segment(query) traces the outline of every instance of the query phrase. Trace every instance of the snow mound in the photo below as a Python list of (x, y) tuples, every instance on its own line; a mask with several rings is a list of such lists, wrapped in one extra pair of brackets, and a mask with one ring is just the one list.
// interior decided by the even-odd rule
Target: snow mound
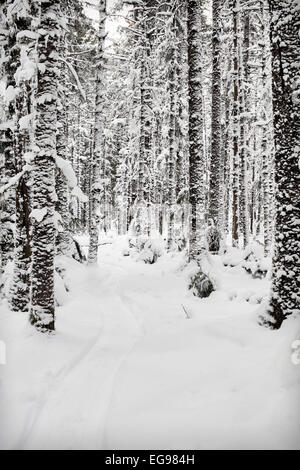
[(226, 248), (226, 251), (222, 258), (224, 266), (234, 267), (239, 266), (243, 267), (247, 273), (251, 275), (254, 278), (258, 278), (260, 279), (266, 277), (268, 273), (271, 269), (271, 257), (265, 257), (263, 247), (260, 243), (251, 243), (243, 250), (233, 247)]
[(135, 237), (130, 237), (128, 241), (130, 250), (133, 258), (138, 261), (142, 261), (146, 264), (152, 264), (156, 263), (159, 257), (161, 257), (164, 251), (164, 242), (162, 237), (153, 238)]

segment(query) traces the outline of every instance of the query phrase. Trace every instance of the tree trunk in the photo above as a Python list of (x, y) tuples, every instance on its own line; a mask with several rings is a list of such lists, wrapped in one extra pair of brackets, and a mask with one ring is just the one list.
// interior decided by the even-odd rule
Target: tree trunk
[(56, 114), (57, 110), (58, 60), (58, 44), (60, 33), (59, 19), (60, 15), (60, 9), (57, 0), (49, 0), (41, 3), (41, 10), (38, 45), (38, 58), (39, 62), (36, 99), (37, 107), (36, 132), (36, 144), (38, 149), (34, 159), (33, 178), (33, 209), (31, 216), (33, 221), (32, 238), (32, 294), (30, 320), (39, 330), (50, 331), (55, 329), (54, 316), (55, 312), (54, 297), (54, 268), (55, 246), (55, 226), (54, 222), (55, 202), (55, 169), (57, 121)]
[(198, 261), (204, 247), (204, 233), (205, 229), (204, 224), (205, 199), (204, 188), (204, 177), (205, 165), (203, 149), (203, 120), (202, 111), (201, 54), (200, 29), (201, 7), (199, 0), (188, 0), (188, 62), (189, 70), (188, 75), (189, 97), (189, 189), (190, 217), (189, 250), (189, 259)]
[(249, 242), (249, 229), (248, 206), (248, 187), (247, 176), (248, 146), (247, 133), (248, 129), (246, 116), (250, 109), (249, 102), (247, 99), (248, 91), (248, 87), (249, 69), (248, 65), (249, 49), (249, 41), (250, 19), (249, 14), (245, 8), (242, 18), (243, 20), (243, 40), (240, 57), (239, 75), (240, 91), (239, 96), (240, 110), (240, 171), (239, 175), (240, 185), (239, 211), (240, 229), (241, 233), (243, 236), (243, 246), (246, 247)]
[[(73, 242), (70, 230), (70, 219), (69, 204), (68, 185), (65, 177), (61, 169), (57, 167), (56, 174), (56, 191), (57, 195), (56, 210), (60, 217), (59, 226), (56, 238), (57, 253), (70, 256), (73, 252)], [(56, 144), (57, 156), (65, 160), (67, 159), (67, 117), (66, 94), (66, 81), (67, 77), (66, 72), (66, 64), (60, 60), (60, 79), (58, 96), (57, 117), (57, 131)], [(60, 43), (60, 54), (63, 58), (65, 51), (65, 37), (63, 36)]]
[(279, 328), (286, 317), (293, 313), (299, 312), (299, 294), (300, 290), (299, 275), (299, 216), (299, 183), (298, 150), (300, 136), (299, 113), (299, 70), (297, 62), (300, 45), (298, 30), (300, 15), (297, 1), (270, 0), (270, 7), (272, 16), (271, 27), (273, 85), (273, 97), (275, 141), (275, 178), (277, 186), (275, 194), (276, 202), (275, 243), (273, 260), (272, 285), (269, 313), (271, 319), (269, 325), (274, 328)]
[[(176, 194), (176, 152), (175, 132), (176, 114), (176, 90), (177, 66), (176, 47), (172, 46), (170, 53), (171, 58), (170, 63), (169, 79), (170, 95), (170, 106), (169, 129), (169, 144), (168, 167), (168, 233), (167, 244), (168, 250), (172, 249), (174, 245), (175, 231), (174, 233), (175, 225), (175, 216)], [(171, 41), (175, 42), (175, 35), (172, 35)]]
[(102, 110), (104, 98), (103, 69), (103, 52), (105, 36), (106, 2), (106, 0), (100, 0), (99, 5), (99, 21), (98, 44), (98, 58), (96, 80), (96, 92), (95, 115), (94, 151), (93, 156), (91, 180), (91, 191), (90, 195), (91, 201), (91, 207), (90, 240), (88, 256), (88, 263), (94, 265), (97, 261), (99, 231), (101, 202), (101, 186), (105, 183), (100, 179), (101, 163), (101, 153), (103, 150), (103, 123)]
[[(28, 311), (30, 299), (30, 265), (31, 261), (30, 230), (30, 187), (28, 184), (28, 174), (21, 177), (16, 186), (15, 234), (14, 267), (12, 283), (10, 291), (9, 302), (10, 308), (14, 311)], [(15, 134), (14, 156), (15, 160), (15, 168), (17, 173), (23, 171), (24, 161), (24, 153), (30, 149), (28, 131), (20, 129), (20, 125), (18, 122)], [(30, 112), (30, 91), (27, 95), (27, 88), (25, 82), (20, 86), (21, 90), (16, 100), (16, 115), (18, 121)]]
[(233, 167), (232, 196), (232, 242), (233, 246), (238, 246), (239, 240), (239, 224), (238, 211), (239, 197), (238, 199), (239, 191), (239, 150), (238, 146), (239, 138), (239, 88), (238, 83), (239, 61), (238, 38), (238, 0), (233, 0)]
[[(1, 197), (0, 216), (0, 269), (4, 269), (8, 261), (12, 258), (14, 245), (14, 233), (13, 228), (14, 224), (15, 198), (14, 189), (10, 188), (5, 195)], [(5, 5), (1, 5), (1, 26), (3, 27), (5, 38), (3, 49), (4, 53), (6, 59), (4, 63), (4, 72), (6, 80), (6, 94), (9, 88), (15, 88), (15, 83), (14, 76), (18, 65), (18, 61), (17, 57), (19, 52), (16, 46), (16, 40), (17, 28), (7, 24), (7, 9), (12, 6), (14, 0), (8, 0)], [(15, 175), (14, 158), (14, 128), (15, 102), (12, 98), (4, 107), (4, 117), (6, 122), (10, 123), (1, 134), (1, 152), (3, 156), (3, 174), (1, 171), (1, 184), (5, 184)]]
[(220, 199), (221, 159), (221, 78), (220, 63), (221, 59), (220, 40), (220, 16), (221, 0), (213, 0), (212, 7), (212, 96), (211, 119), (211, 148), (210, 171), (209, 202), (208, 216), (215, 227), (219, 232), (223, 214), (220, 213)]

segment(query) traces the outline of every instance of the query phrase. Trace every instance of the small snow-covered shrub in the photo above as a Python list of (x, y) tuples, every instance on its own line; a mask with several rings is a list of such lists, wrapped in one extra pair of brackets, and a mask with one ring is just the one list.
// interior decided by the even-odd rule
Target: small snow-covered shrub
[(239, 266), (245, 269), (246, 272), (251, 275), (254, 279), (258, 278), (259, 279), (266, 277), (267, 273), (271, 267), (271, 258), (264, 257), (264, 253), (263, 246), (258, 243), (251, 243), (243, 250), (236, 248), (232, 247), (227, 249), (223, 257), (223, 265), (232, 267)]
[(191, 277), (190, 280), (189, 288), (195, 296), (202, 298), (209, 297), (210, 294), (215, 290), (212, 282), (208, 276), (201, 271), (199, 271), (199, 272)]
[(243, 262), (243, 266), (247, 273), (252, 275), (251, 276), (255, 279), (260, 279), (265, 278), (269, 268), (265, 268), (266, 264), (266, 261), (262, 260), (254, 260), (249, 259), (251, 260), (246, 260)]
[(129, 248), (135, 248), (135, 245), (136, 239), (132, 238), (134, 237), (129, 237), (131, 238), (128, 238), (128, 242)]
[(220, 232), (216, 227), (212, 226), (211, 226), (207, 229), (206, 234), (206, 240), (209, 252), (217, 254), (218, 253), (220, 248), (221, 236)]
[(66, 275), (68, 267), (68, 261), (67, 257), (61, 256), (56, 258), (55, 263), (54, 286), (55, 284), (55, 302), (57, 306), (63, 305), (67, 299), (68, 294), (69, 290), (70, 290), (66, 281)]
[(269, 308), (270, 309), (269, 301), (266, 301), (261, 303), (260, 307), (257, 312), (258, 316), (258, 324), (267, 328), (274, 329), (276, 329), (276, 322), (274, 318), (270, 314)]
[(265, 292), (256, 292), (245, 290), (247, 291), (237, 292), (231, 292), (229, 295), (229, 300), (233, 301), (234, 300), (235, 300), (239, 302), (245, 301), (250, 303), (251, 304), (261, 304), (265, 298)]
[(246, 271), (249, 274), (255, 279), (257, 278), (260, 279), (266, 277), (268, 271), (271, 267), (271, 259), (264, 257), (263, 248), (261, 245), (253, 243), (246, 248), (244, 252), (244, 259), (242, 263), (242, 266)]
[(140, 236), (136, 237), (132, 237), (129, 241), (129, 246), (130, 248), (134, 248), (137, 252), (141, 252), (143, 250), (148, 239), (144, 237)]
[(147, 264), (154, 264), (157, 260), (163, 253), (163, 240), (159, 238), (132, 237), (130, 237), (128, 241), (129, 243), (129, 251), (136, 260), (145, 262)]
[(154, 264), (161, 255), (162, 257), (163, 250), (161, 245), (157, 240), (149, 239), (145, 241), (144, 241), (142, 246), (140, 250), (140, 253), (138, 259), (143, 261), (147, 264)]
[(187, 244), (187, 239), (184, 237), (178, 237), (180, 238), (176, 239), (176, 243), (178, 248), (178, 251), (182, 251), (186, 248)]

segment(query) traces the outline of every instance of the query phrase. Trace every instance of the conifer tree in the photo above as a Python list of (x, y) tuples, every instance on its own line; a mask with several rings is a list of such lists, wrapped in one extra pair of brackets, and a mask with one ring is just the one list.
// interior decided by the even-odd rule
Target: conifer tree
[(60, 8), (57, 0), (48, 0), (41, 3), (38, 46), (38, 70), (36, 100), (36, 110), (37, 114), (35, 135), (36, 139), (36, 151), (33, 164), (33, 197), (31, 217), (32, 221), (32, 267), (31, 280), (32, 284), (30, 321), (37, 328), (44, 331), (51, 331), (55, 329), (54, 274), (55, 240), (55, 222), (54, 218), (56, 197), (55, 188), (56, 133), (57, 129), (57, 100), (58, 72), (58, 49), (60, 33)]
[(101, 164), (103, 165), (103, 118), (102, 113), (104, 101), (104, 92), (103, 51), (105, 35), (106, 4), (106, 0), (99, 0), (99, 22), (98, 41), (97, 60), (95, 110), (95, 128), (93, 157), (91, 177), (91, 186), (90, 190), (91, 206), (91, 221), (89, 230), (90, 234), (90, 241), (88, 259), (89, 264), (97, 263), (98, 242), (100, 218), (100, 210), (103, 209), (103, 203), (101, 208), (101, 185), (103, 185), (104, 181), (100, 179)]
[(271, 18), (271, 31), (273, 90), (274, 124), (275, 140), (275, 173), (276, 189), (275, 193), (276, 203), (275, 240), (272, 274), (272, 286), (270, 304), (268, 311), (270, 318), (267, 322), (272, 328), (279, 328), (286, 317), (291, 314), (299, 312), (299, 294), (300, 290), (299, 275), (300, 258), (299, 215), (300, 206), (299, 195), (299, 169), (298, 165), (300, 132), (299, 117), (299, 68), (297, 62), (300, 44), (298, 30), (300, 23), (300, 14), (297, 0), (270, 0)]
[(189, 200), (190, 206), (189, 261), (196, 261), (201, 271), (196, 275), (192, 281), (192, 286), (200, 297), (209, 295), (213, 289), (212, 283), (206, 274), (203, 272), (206, 254), (205, 249), (205, 218), (204, 220), (205, 210), (204, 173), (205, 165), (203, 147), (203, 122), (202, 99), (201, 66), (201, 51), (200, 33), (201, 3), (196, 0), (189, 0), (187, 9), (188, 11), (188, 60), (189, 70), (188, 74), (189, 92)]

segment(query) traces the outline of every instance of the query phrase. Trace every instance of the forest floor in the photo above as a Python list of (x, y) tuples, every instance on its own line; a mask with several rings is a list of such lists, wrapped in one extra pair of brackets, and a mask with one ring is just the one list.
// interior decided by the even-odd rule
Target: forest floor
[(1, 339), (5, 341), (7, 349), (7, 365), (1, 365), (0, 448), (31, 449), (257, 449), (300, 448), (300, 365), (292, 364), (292, 341), (300, 338), (299, 319), (287, 319), (279, 331), (270, 331), (257, 324), (259, 306), (256, 301), (267, 294), (270, 281), (254, 279), (241, 267), (225, 267), (220, 256), (211, 257), (219, 289), (206, 299), (197, 299), (187, 289), (187, 274), (182, 253), (165, 255), (151, 266), (122, 255), (126, 239), (121, 238), (99, 248), (99, 264), (95, 267), (86, 267), (72, 260), (59, 259), (58, 264), (66, 268), (65, 283), (70, 291), (66, 293), (61, 283), (57, 282), (57, 330), (54, 336), (41, 335), (28, 326), (27, 315), (9, 312), (5, 301), (1, 305)]

